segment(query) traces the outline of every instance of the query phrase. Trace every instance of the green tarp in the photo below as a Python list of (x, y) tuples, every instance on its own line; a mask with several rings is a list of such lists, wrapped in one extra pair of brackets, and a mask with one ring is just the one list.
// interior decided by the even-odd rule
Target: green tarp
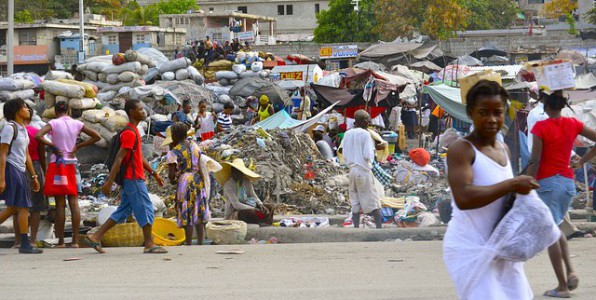
[(442, 84), (440, 85), (430, 86), (426, 86), (426, 90), (435, 103), (445, 110), (448, 114), (457, 119), (467, 123), (473, 123), (469, 117), (466, 112), (466, 106), (462, 103), (460, 93), (460, 89), (451, 87)]

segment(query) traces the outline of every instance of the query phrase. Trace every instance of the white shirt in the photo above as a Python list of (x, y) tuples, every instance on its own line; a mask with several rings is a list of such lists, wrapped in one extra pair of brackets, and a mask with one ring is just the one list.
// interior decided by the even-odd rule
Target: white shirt
[(548, 119), (548, 115), (545, 113), (544, 109), (544, 105), (542, 102), (538, 102), (538, 103), (535, 108), (532, 109), (528, 114), (527, 118), (528, 136), (527, 142), (528, 150), (531, 154), (532, 151), (533, 143), (533, 135), (531, 132), (533, 128), (537, 122), (542, 121)]
[(375, 148), (373, 140), (370, 133), (366, 130), (361, 128), (355, 128), (347, 131), (343, 140), (343, 155), (346, 163), (349, 168), (356, 167), (360, 167), (366, 170), (372, 170), (372, 165), (375, 155)]
[[(215, 128), (214, 115), (210, 112), (206, 112), (206, 117), (198, 116), (198, 121), (200, 125), (199, 134), (207, 133), (209, 132), (213, 132)], [(192, 121), (196, 120), (196, 115), (194, 120)]]

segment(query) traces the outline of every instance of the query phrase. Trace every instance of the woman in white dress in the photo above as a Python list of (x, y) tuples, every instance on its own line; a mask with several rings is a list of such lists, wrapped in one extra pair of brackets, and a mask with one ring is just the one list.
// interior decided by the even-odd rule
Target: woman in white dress
[[(513, 299), (520, 300), (533, 298), (533, 294), (523, 270), (523, 263), (496, 259), (489, 262), (478, 262), (472, 258), (487, 242), (493, 230), (504, 214), (508, 196), (513, 193), (526, 194), (539, 186), (532, 177), (526, 176), (514, 177), (509, 159), (507, 146), (497, 140), (497, 135), (503, 124), (508, 94), (498, 83), (481, 79), (467, 94), (467, 112), (474, 124), (474, 131), (467, 136), (455, 142), (449, 147), (447, 159), (449, 184), (452, 191), (452, 201), (453, 211), (444, 240), (443, 256), (446, 267), (454, 283), (460, 299)], [(487, 270), (478, 274), (471, 272), (480, 263), (489, 263)]]

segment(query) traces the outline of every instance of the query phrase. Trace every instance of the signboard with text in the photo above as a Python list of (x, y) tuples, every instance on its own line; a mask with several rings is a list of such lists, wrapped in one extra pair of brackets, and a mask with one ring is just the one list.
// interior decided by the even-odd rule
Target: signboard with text
[(320, 55), (319, 55), (321, 59), (331, 59), (348, 58), (352, 58), (358, 55), (358, 45), (341, 45), (339, 46), (324, 47), (320, 48)]
[(281, 80), (304, 80), (303, 73), (304, 72), (281, 72), (280, 75)]
[[(48, 45), (40, 45), (36, 46), (30, 45), (24, 46), (14, 46), (14, 65), (24, 65), (45, 64), (49, 64), (48, 51)], [(1, 60), (2, 63), (6, 63), (6, 55)]]
[(253, 31), (244, 31), (246, 32), (241, 32), (235, 33), (235, 35), (238, 39), (240, 41), (245, 42), (243, 41), (254, 42), (255, 40), (255, 36)]

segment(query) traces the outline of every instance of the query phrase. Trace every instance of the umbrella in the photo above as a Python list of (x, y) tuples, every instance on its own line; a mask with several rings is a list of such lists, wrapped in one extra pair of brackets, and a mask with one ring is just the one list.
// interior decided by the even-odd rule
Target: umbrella
[(557, 54), (556, 59), (567, 59), (571, 61), (574, 65), (588, 65), (587, 60), (585, 56), (579, 52), (575, 50), (562, 50)]
[(426, 60), (427, 61), (421, 61), (414, 63), (409, 66), (409, 68), (415, 70), (420, 71), (427, 74), (432, 72), (441, 70), (441, 67), (430, 61)]
[(259, 97), (264, 94), (267, 95), (271, 103), (275, 105), (288, 105), (291, 101), (286, 91), (277, 85), (267, 80), (256, 77), (251, 77), (242, 79), (235, 83), (228, 93), (232, 98), (237, 96), (244, 97), (252, 96)]

